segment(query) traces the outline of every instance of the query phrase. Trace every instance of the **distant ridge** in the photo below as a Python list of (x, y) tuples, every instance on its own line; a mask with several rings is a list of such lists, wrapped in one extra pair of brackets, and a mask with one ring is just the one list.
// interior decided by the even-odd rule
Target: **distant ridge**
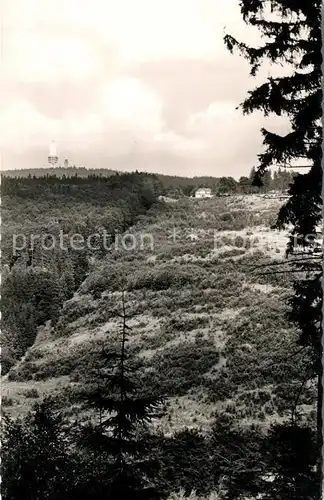
[(140, 174), (151, 178), (155, 178), (160, 184), (161, 194), (173, 197), (184, 196), (193, 196), (196, 190), (200, 188), (209, 188), (216, 194), (219, 184), (222, 178), (226, 182), (230, 181), (230, 185), (226, 189), (226, 191), (236, 190), (238, 185), (237, 181), (230, 177), (195, 176), (189, 177), (142, 171), (134, 170), (133, 172), (127, 171), (121, 171), (102, 168), (91, 168), (72, 166), (67, 167), (63, 166), (57, 166), (55, 167), (45, 167), (11, 170), (2, 171), (2, 177), (26, 179), (30, 177), (41, 178), (48, 176), (54, 176), (58, 179), (71, 178), (78, 177), (78, 178), (101, 177), (105, 178), (117, 175), (123, 175)]
[(109, 176), (114, 175), (118, 172), (114, 170), (99, 168), (101, 169), (92, 169), (84, 167), (65, 167), (49, 167), (29, 168), (25, 169), (5, 170), (1, 171), (1, 175), (14, 178), (20, 177), (21, 178), (27, 178), (28, 176), (43, 177), (47, 175), (61, 177), (64, 175), (67, 177), (71, 177), (76, 175), (80, 177), (87, 177), (90, 175), (94, 175)]
[[(90, 175), (95, 175), (108, 176), (118, 174), (132, 173), (129, 171), (121, 171), (103, 168), (98, 169), (94, 168), (78, 167), (74, 166), (70, 167), (65, 167), (45, 167), (21, 169), (3, 170), (1, 171), (1, 175), (14, 178), (17, 177), (25, 178), (29, 176), (42, 177), (48, 175), (55, 175), (59, 177), (65, 176), (70, 177), (76, 175), (82, 177), (86, 177)], [(142, 171), (143, 174), (153, 175), (166, 181), (166, 182), (174, 180), (184, 181), (186, 180), (203, 183), (207, 183), (218, 181), (220, 177), (204, 176), (187, 176), (169, 175), (153, 172)]]

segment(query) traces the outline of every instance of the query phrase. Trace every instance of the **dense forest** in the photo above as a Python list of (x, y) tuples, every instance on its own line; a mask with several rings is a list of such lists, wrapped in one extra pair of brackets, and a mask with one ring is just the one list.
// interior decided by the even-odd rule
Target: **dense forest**
[[(106, 254), (110, 245), (113, 245), (116, 235), (126, 230), (158, 200), (159, 184), (154, 175), (132, 173), (103, 178), (99, 176), (62, 178), (51, 176), (36, 178), (2, 178), (2, 258), (3, 272), (2, 295), (2, 328), (3, 334), (2, 373), (6, 372), (34, 341), (38, 326), (49, 320), (56, 321), (63, 302), (72, 296), (89, 272), (92, 260)], [(73, 234), (86, 239), (96, 234), (97, 242), (76, 249), (65, 244)], [(107, 232), (109, 239), (103, 248), (103, 230)], [(32, 235), (40, 235), (34, 241)], [(60, 233), (65, 237), (60, 241)]]
[[(118, 172), (106, 169), (87, 169), (83, 167), (55, 167), (57, 168), (27, 169), (4, 171), (2, 175), (3, 183), (3, 192), (10, 194), (18, 193), (21, 197), (28, 186), (33, 185), (34, 189), (40, 189), (40, 194), (49, 189), (56, 193), (60, 190), (70, 192), (76, 196), (77, 186), (82, 186), (83, 192), (87, 185), (104, 192), (105, 186), (117, 185), (121, 176), (121, 180), (128, 178), (130, 182), (133, 174)], [(172, 196), (193, 196), (196, 189), (203, 187), (210, 188), (215, 195), (226, 192), (248, 194), (258, 192), (267, 192), (272, 190), (281, 191), (286, 191), (296, 174), (293, 170), (289, 171), (280, 168), (272, 173), (267, 171), (261, 187), (257, 188), (252, 185), (256, 170), (253, 166), (248, 176), (241, 176), (237, 182), (233, 177), (185, 177), (141, 173), (149, 178), (154, 179), (159, 186), (160, 194)], [(34, 182), (30, 183), (33, 178)]]

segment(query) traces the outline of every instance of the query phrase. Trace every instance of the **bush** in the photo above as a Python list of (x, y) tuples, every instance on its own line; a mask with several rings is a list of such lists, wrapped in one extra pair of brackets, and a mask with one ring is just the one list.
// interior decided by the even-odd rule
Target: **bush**
[(115, 292), (121, 290), (125, 285), (126, 277), (133, 272), (134, 266), (133, 262), (119, 262), (117, 261), (112, 263), (105, 263), (100, 265), (92, 272), (89, 275), (81, 286), (79, 292), (84, 295), (89, 293), (97, 297), (105, 291)]
[(90, 298), (86, 297), (81, 297), (78, 301), (74, 300), (66, 302), (62, 310), (62, 317), (61, 322), (70, 323), (96, 310), (96, 305)]
[(142, 270), (132, 274), (128, 279), (127, 288), (129, 291), (143, 289), (148, 289), (157, 291), (171, 288), (182, 288), (189, 285), (193, 286), (202, 278), (202, 274), (207, 276), (206, 272), (202, 272), (199, 266), (191, 265), (182, 266), (178, 264), (179, 265), (167, 265), (155, 267), (151, 269)]
[(183, 493), (188, 495), (195, 489), (197, 493), (203, 495), (214, 489), (214, 485), (217, 481), (217, 477), (213, 476), (211, 456), (208, 439), (196, 430), (185, 429), (168, 438), (164, 437), (156, 437), (153, 443), (153, 452), (158, 464), (159, 472), (157, 480), (158, 486), (160, 490), (167, 494), (183, 489)]
[(39, 393), (36, 388), (30, 388), (32, 389), (27, 389), (24, 393), (25, 398), (40, 398)]
[(169, 320), (165, 320), (164, 329), (166, 333), (181, 332), (188, 332), (199, 328), (203, 328), (209, 325), (210, 319), (206, 313), (206, 316), (192, 317), (187, 318), (185, 317), (173, 317)]
[(13, 399), (11, 397), (7, 396), (2, 396), (1, 400), (2, 406), (7, 407), (12, 406), (13, 404)]
[(185, 395), (187, 391), (205, 384), (206, 383), (204, 375), (216, 364), (219, 362), (219, 354), (215, 349), (214, 343), (203, 342), (193, 344), (189, 343), (180, 345), (175, 348), (167, 348), (156, 354), (151, 361), (150, 366), (154, 366), (154, 371), (142, 374), (143, 384), (153, 388), (159, 388), (166, 396)]
[(35, 372), (37, 372), (39, 368), (35, 363), (31, 362), (26, 362), (22, 365), (21, 365), (17, 368), (11, 368), (8, 374), (8, 380), (11, 381), (25, 381), (32, 380), (34, 377)]

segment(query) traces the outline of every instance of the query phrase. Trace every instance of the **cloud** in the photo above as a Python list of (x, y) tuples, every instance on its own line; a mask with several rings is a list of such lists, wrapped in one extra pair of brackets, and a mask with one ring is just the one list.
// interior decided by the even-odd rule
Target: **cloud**
[(144, 132), (151, 133), (163, 126), (162, 119), (162, 103), (156, 94), (148, 87), (135, 78), (117, 78), (108, 83), (102, 90), (102, 100), (103, 112), (106, 118), (110, 121), (114, 121), (124, 127), (132, 127)]
[[(15, 30), (15, 36), (19, 31), (25, 39), (30, 33), (40, 32), (43, 37), (48, 33), (51, 37), (55, 32), (59, 37), (74, 30), (95, 32), (105, 42), (117, 45), (125, 60), (139, 61), (177, 57), (196, 57), (200, 58), (213, 55), (222, 42), (217, 33), (226, 22), (230, 24), (240, 19), (239, 12), (234, 0), (225, 3), (220, 0), (153, 0), (138, 0), (134, 2), (130, 0), (54, 0), (40, 0), (5, 0), (4, 15), (5, 23), (10, 29), (11, 35)], [(26, 52), (22, 46), (21, 51)]]
[[(260, 127), (265, 123), (262, 116), (244, 117), (235, 108), (244, 98), (248, 89), (257, 85), (248, 76), (249, 67), (244, 59), (229, 54), (223, 45), (224, 26), (239, 37), (243, 34), (253, 41), (258, 40), (255, 30), (245, 30), (236, 0), (125, 0), (24, 0), (4, 0), (3, 15), (3, 75), (0, 92), (0, 113), (1, 141), (5, 168), (39, 166), (45, 162), (49, 143), (56, 139), (60, 157), (67, 156), (77, 164), (115, 168), (161, 171), (177, 174), (241, 175), (252, 166), (261, 147)], [(267, 77), (267, 68), (260, 77)]]
[(79, 38), (68, 36), (50, 38), (46, 39), (37, 33), (29, 34), (23, 32), (13, 38), (11, 47), (12, 57), (16, 64), (12, 64), (11, 69), (14, 77), (21, 81), (27, 82), (48, 82), (52, 83), (59, 82), (62, 78), (77, 83), (83, 78), (98, 71), (99, 63), (96, 53), (91, 48), (87, 42)]
[(38, 145), (48, 139), (48, 135), (52, 135), (60, 124), (37, 112), (33, 107), (31, 103), (25, 100), (17, 100), (2, 109), (0, 116), (0, 128), (1, 132), (0, 141), (1, 147), (11, 149), (20, 148), (24, 150)]
[(233, 175), (245, 175), (252, 166), (257, 164), (257, 154), (262, 153), (262, 136), (260, 130), (263, 126), (281, 134), (286, 134), (289, 130), (288, 120), (284, 117), (279, 120), (272, 118), (265, 119), (261, 113), (255, 113), (251, 115), (242, 117), (241, 112), (235, 108), (234, 103), (223, 101), (216, 101), (211, 104), (203, 111), (194, 114), (190, 116), (185, 126), (188, 135), (205, 141), (205, 148), (206, 156), (214, 159), (218, 169), (224, 169), (224, 172), (229, 172)]

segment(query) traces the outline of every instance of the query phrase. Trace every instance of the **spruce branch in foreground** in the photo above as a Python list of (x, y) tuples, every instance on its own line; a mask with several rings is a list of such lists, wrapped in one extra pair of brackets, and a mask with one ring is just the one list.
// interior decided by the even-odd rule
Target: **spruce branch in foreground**
[(101, 477), (98, 483), (97, 499), (105, 495), (110, 499), (146, 499), (160, 498), (160, 494), (154, 486), (152, 475), (152, 458), (150, 454), (149, 445), (144, 437), (152, 420), (161, 417), (163, 408), (163, 400), (157, 397), (145, 394), (137, 381), (135, 361), (130, 353), (127, 345), (128, 339), (128, 334), (131, 330), (127, 323), (129, 316), (126, 312), (124, 291), (122, 297), (122, 311), (120, 315), (122, 321), (120, 339), (116, 349), (102, 349), (100, 356), (100, 368), (97, 372), (97, 378), (89, 389), (84, 390), (82, 396), (86, 406), (97, 413), (96, 422), (89, 423), (84, 430), (82, 438), (84, 445), (98, 456), (99, 462), (106, 465), (101, 471)]
[[(291, 225), (290, 238), (287, 247), (287, 256), (303, 251), (309, 251), (315, 258), (308, 261), (291, 262), (290, 272), (295, 278), (293, 282), (294, 297), (291, 303), (291, 312), (288, 318), (298, 326), (298, 343), (306, 347), (313, 369), (313, 378), (317, 378), (317, 463), (318, 495), (323, 484), (321, 451), (323, 443), (322, 433), (323, 381), (322, 308), (323, 297), (321, 284), (323, 275), (322, 264), (316, 257), (318, 242), (308, 236), (316, 234), (323, 225), (322, 202), (322, 126), (321, 122), (322, 112), (321, 102), (322, 98), (321, 9), (322, 3), (318, 0), (240, 0), (242, 17), (246, 23), (259, 29), (265, 43), (258, 47), (250, 47), (229, 35), (224, 40), (230, 52), (237, 50), (249, 61), (251, 68), (251, 75), (255, 75), (263, 62), (268, 61), (287, 68), (287, 75), (278, 77), (268, 77), (267, 81), (250, 92), (248, 97), (241, 106), (245, 115), (259, 110), (266, 116), (272, 115), (289, 117), (290, 129), (286, 135), (280, 135), (262, 128), (264, 152), (258, 156), (259, 164), (256, 171), (255, 184), (260, 186), (265, 173), (271, 166), (289, 166), (302, 160), (302, 166), (309, 165), (308, 171), (295, 176), (289, 190), (289, 200), (280, 210), (275, 227), (279, 230)], [(297, 498), (309, 498), (304, 495)]]

